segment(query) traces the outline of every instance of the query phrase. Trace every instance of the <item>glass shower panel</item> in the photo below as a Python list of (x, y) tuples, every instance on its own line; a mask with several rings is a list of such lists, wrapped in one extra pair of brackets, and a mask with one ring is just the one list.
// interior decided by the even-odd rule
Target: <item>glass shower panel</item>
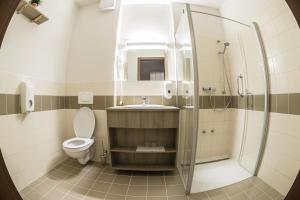
[(193, 26), (195, 38), (196, 53), (198, 67), (199, 85), (199, 120), (196, 162), (193, 183), (192, 192), (200, 192), (218, 188), (238, 182), (255, 175), (261, 153), (261, 145), (263, 141), (265, 121), (265, 91), (266, 86), (264, 66), (262, 51), (255, 28), (252, 24), (247, 25), (232, 19), (222, 17), (220, 11), (199, 6), (191, 6)]
[(239, 38), (243, 55), (245, 62), (246, 79), (245, 96), (246, 123), (245, 126), (243, 144), (241, 149), (240, 158), (240, 164), (252, 174), (254, 174), (256, 169), (260, 153), (260, 147), (262, 143), (264, 123), (264, 111), (265, 103), (264, 99), (265, 87), (264, 65), (256, 33), (253, 26), (251, 28), (242, 30), (239, 35)]
[(179, 141), (179, 150), (177, 162), (177, 165), (185, 187), (188, 194), (190, 189), (193, 170), (194, 161), (193, 152), (193, 143), (195, 134), (195, 130), (197, 125), (195, 127), (195, 110), (194, 108), (197, 104), (194, 99), (196, 98), (194, 92), (194, 72), (193, 49), (188, 15), (187, 14), (187, 10), (188, 8), (184, 5), (181, 10), (177, 30), (175, 35), (176, 43), (176, 53), (177, 73), (178, 105), (180, 108)]

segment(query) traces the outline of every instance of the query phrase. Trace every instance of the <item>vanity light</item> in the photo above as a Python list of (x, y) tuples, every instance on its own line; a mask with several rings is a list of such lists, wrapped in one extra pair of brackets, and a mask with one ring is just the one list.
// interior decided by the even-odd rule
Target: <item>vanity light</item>
[(140, 49), (138, 50), (145, 49), (151, 49), (164, 50), (168, 50), (168, 45), (165, 43), (127, 43), (125, 47), (125, 50), (131, 50)]

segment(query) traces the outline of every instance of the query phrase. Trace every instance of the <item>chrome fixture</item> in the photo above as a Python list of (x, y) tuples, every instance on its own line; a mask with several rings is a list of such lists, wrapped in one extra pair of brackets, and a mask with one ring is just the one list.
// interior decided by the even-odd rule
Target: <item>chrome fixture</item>
[[(229, 42), (225, 42), (223, 43), (224, 47), (224, 48), (222, 52), (219, 52), (219, 54), (225, 54), (227, 47), (231, 45), (230, 44)], [(220, 39), (219, 41), (218, 39), (217, 43), (221, 43)]]
[(148, 98), (149, 97), (145, 96), (140, 97), (142, 98), (143, 104), (148, 104)]
[[(237, 92), (239, 96), (244, 97), (245, 96), (244, 93), (244, 81), (243, 80), (244, 78), (242, 74), (240, 74), (237, 78)], [(241, 88), (240, 86), (241, 84)]]

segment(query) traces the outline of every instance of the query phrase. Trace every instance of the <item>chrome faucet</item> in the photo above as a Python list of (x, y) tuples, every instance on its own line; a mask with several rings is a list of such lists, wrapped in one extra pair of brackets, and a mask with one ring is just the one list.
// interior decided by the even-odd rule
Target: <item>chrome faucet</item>
[(148, 98), (149, 97), (145, 96), (140, 97), (142, 98), (143, 104), (148, 104)]

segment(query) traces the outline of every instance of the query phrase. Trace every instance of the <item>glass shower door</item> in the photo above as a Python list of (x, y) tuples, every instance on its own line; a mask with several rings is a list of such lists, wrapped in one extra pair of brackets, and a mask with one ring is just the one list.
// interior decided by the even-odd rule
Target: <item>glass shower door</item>
[(198, 117), (198, 94), (197, 71), (196, 59), (193, 57), (195, 50), (193, 46), (193, 39), (191, 23), (189, 13), (189, 7), (182, 5), (182, 11), (175, 36), (176, 44), (176, 52), (177, 74), (178, 103), (180, 108), (179, 133), (177, 166), (187, 193), (190, 192), (193, 175), (196, 145)]
[(244, 80), (245, 87), (243, 92), (244, 96), (245, 122), (242, 145), (241, 148), (239, 159), (240, 164), (248, 171), (255, 176), (258, 167), (262, 149), (261, 145), (264, 143), (264, 130), (266, 126), (265, 118), (267, 113), (265, 113), (266, 102), (265, 101), (265, 94), (267, 86), (266, 81), (265, 70), (266, 70), (261, 48), (259, 45), (259, 41), (255, 26), (251, 26), (251, 28), (243, 29), (239, 34), (239, 39), (242, 56), (244, 60), (245, 64), (245, 82)]

